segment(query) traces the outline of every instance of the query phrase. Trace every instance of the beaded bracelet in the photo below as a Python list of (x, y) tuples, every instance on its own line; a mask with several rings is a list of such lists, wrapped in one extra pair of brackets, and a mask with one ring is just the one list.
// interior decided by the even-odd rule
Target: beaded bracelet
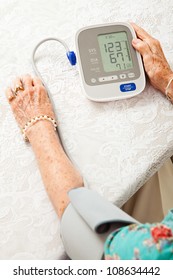
[(52, 118), (47, 115), (41, 115), (33, 118), (25, 124), (26, 125), (22, 128), (22, 132), (24, 139), (26, 142), (29, 141), (28, 137), (26, 136), (26, 132), (28, 128), (35, 124), (37, 122), (41, 120), (45, 120), (50, 121), (53, 125), (55, 131), (57, 127), (57, 121), (56, 123), (55, 119)]
[(166, 87), (165, 92), (166, 98), (170, 101), (172, 102), (170, 103), (173, 103), (173, 99), (168, 95), (168, 92), (170, 85), (173, 80), (173, 78), (171, 78), (168, 83), (167, 87)]

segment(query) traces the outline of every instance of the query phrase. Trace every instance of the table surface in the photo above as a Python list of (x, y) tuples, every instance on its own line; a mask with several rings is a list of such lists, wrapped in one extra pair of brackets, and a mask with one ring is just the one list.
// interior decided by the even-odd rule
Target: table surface
[[(4, 1), (0, 0), (0, 119), (0, 259), (64, 259), (64, 251), (59, 234), (59, 222), (56, 214), (46, 194), (31, 147), (24, 143), (18, 127), (13, 117), (9, 106), (4, 94), (5, 88), (9, 85), (16, 75), (33, 72), (31, 65), (31, 53), (38, 41), (46, 37), (55, 36), (66, 40), (71, 49), (75, 49), (75, 34), (78, 29), (88, 25), (118, 21), (133, 21), (142, 26), (150, 33), (161, 41), (166, 57), (173, 66), (173, 1), (167, 0), (116, 0), (82, 0), (63, 0), (39, 0), (35, 1), (9, 0)], [(64, 142), (71, 157), (77, 164), (88, 183), (90, 188), (97, 191), (102, 195), (119, 206), (126, 202), (163, 163), (167, 158), (173, 154), (173, 107), (165, 98), (148, 84), (142, 94), (132, 99), (101, 104), (92, 102), (86, 99), (82, 92), (77, 68), (70, 67), (64, 53), (64, 49), (55, 43), (48, 43), (39, 50), (37, 62), (39, 68), (50, 89)]]

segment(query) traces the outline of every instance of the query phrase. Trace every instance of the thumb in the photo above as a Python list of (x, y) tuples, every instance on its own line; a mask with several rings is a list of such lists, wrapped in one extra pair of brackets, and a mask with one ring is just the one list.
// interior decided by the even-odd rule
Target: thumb
[(132, 44), (135, 49), (144, 57), (147, 55), (151, 55), (151, 51), (147, 43), (146, 42), (141, 40), (137, 38), (136, 38), (132, 40)]

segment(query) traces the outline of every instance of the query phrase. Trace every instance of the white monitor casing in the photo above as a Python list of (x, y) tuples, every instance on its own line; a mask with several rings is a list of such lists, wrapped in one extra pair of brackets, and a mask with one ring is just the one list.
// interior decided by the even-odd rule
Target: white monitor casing
[[(130, 78), (131, 70), (123, 72), (125, 74), (119, 73), (121, 77), (127, 76), (127, 80), (125, 77), (120, 81), (112, 80), (110, 79), (117, 75), (117, 71), (114, 73), (100, 73), (101, 77), (105, 76), (106, 79), (108, 79), (108, 82), (99, 83), (98, 81), (94, 84), (97, 79), (93, 78), (92, 81), (94, 81), (93, 84), (86, 81), (85, 69), (88, 62), (86, 57), (87, 53), (86, 44), (84, 41), (86, 36), (90, 46), (93, 39), (95, 43), (96, 41), (95, 37), (100, 34), (106, 34), (114, 32), (117, 32), (117, 30), (125, 30), (129, 35), (129, 39), (136, 38), (136, 34), (134, 30), (130, 24), (122, 22), (115, 22), (117, 23), (96, 25), (83, 28), (78, 31), (76, 35), (76, 40), (77, 60), (79, 67), (79, 71), (81, 79), (84, 92), (87, 98), (93, 101), (102, 102), (124, 99), (133, 97), (139, 94), (144, 90), (146, 82), (144, 69), (141, 57), (139, 53), (130, 45), (131, 50), (133, 63), (137, 64), (138, 74), (135, 78)], [(97, 45), (97, 52), (99, 52), (99, 48)], [(131, 42), (128, 43), (131, 44)]]

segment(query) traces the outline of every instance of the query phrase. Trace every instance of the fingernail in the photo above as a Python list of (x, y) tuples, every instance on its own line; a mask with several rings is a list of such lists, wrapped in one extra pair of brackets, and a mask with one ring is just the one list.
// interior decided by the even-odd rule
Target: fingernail
[(132, 42), (135, 46), (136, 45), (141, 42), (141, 40), (136, 38), (132, 40)]

